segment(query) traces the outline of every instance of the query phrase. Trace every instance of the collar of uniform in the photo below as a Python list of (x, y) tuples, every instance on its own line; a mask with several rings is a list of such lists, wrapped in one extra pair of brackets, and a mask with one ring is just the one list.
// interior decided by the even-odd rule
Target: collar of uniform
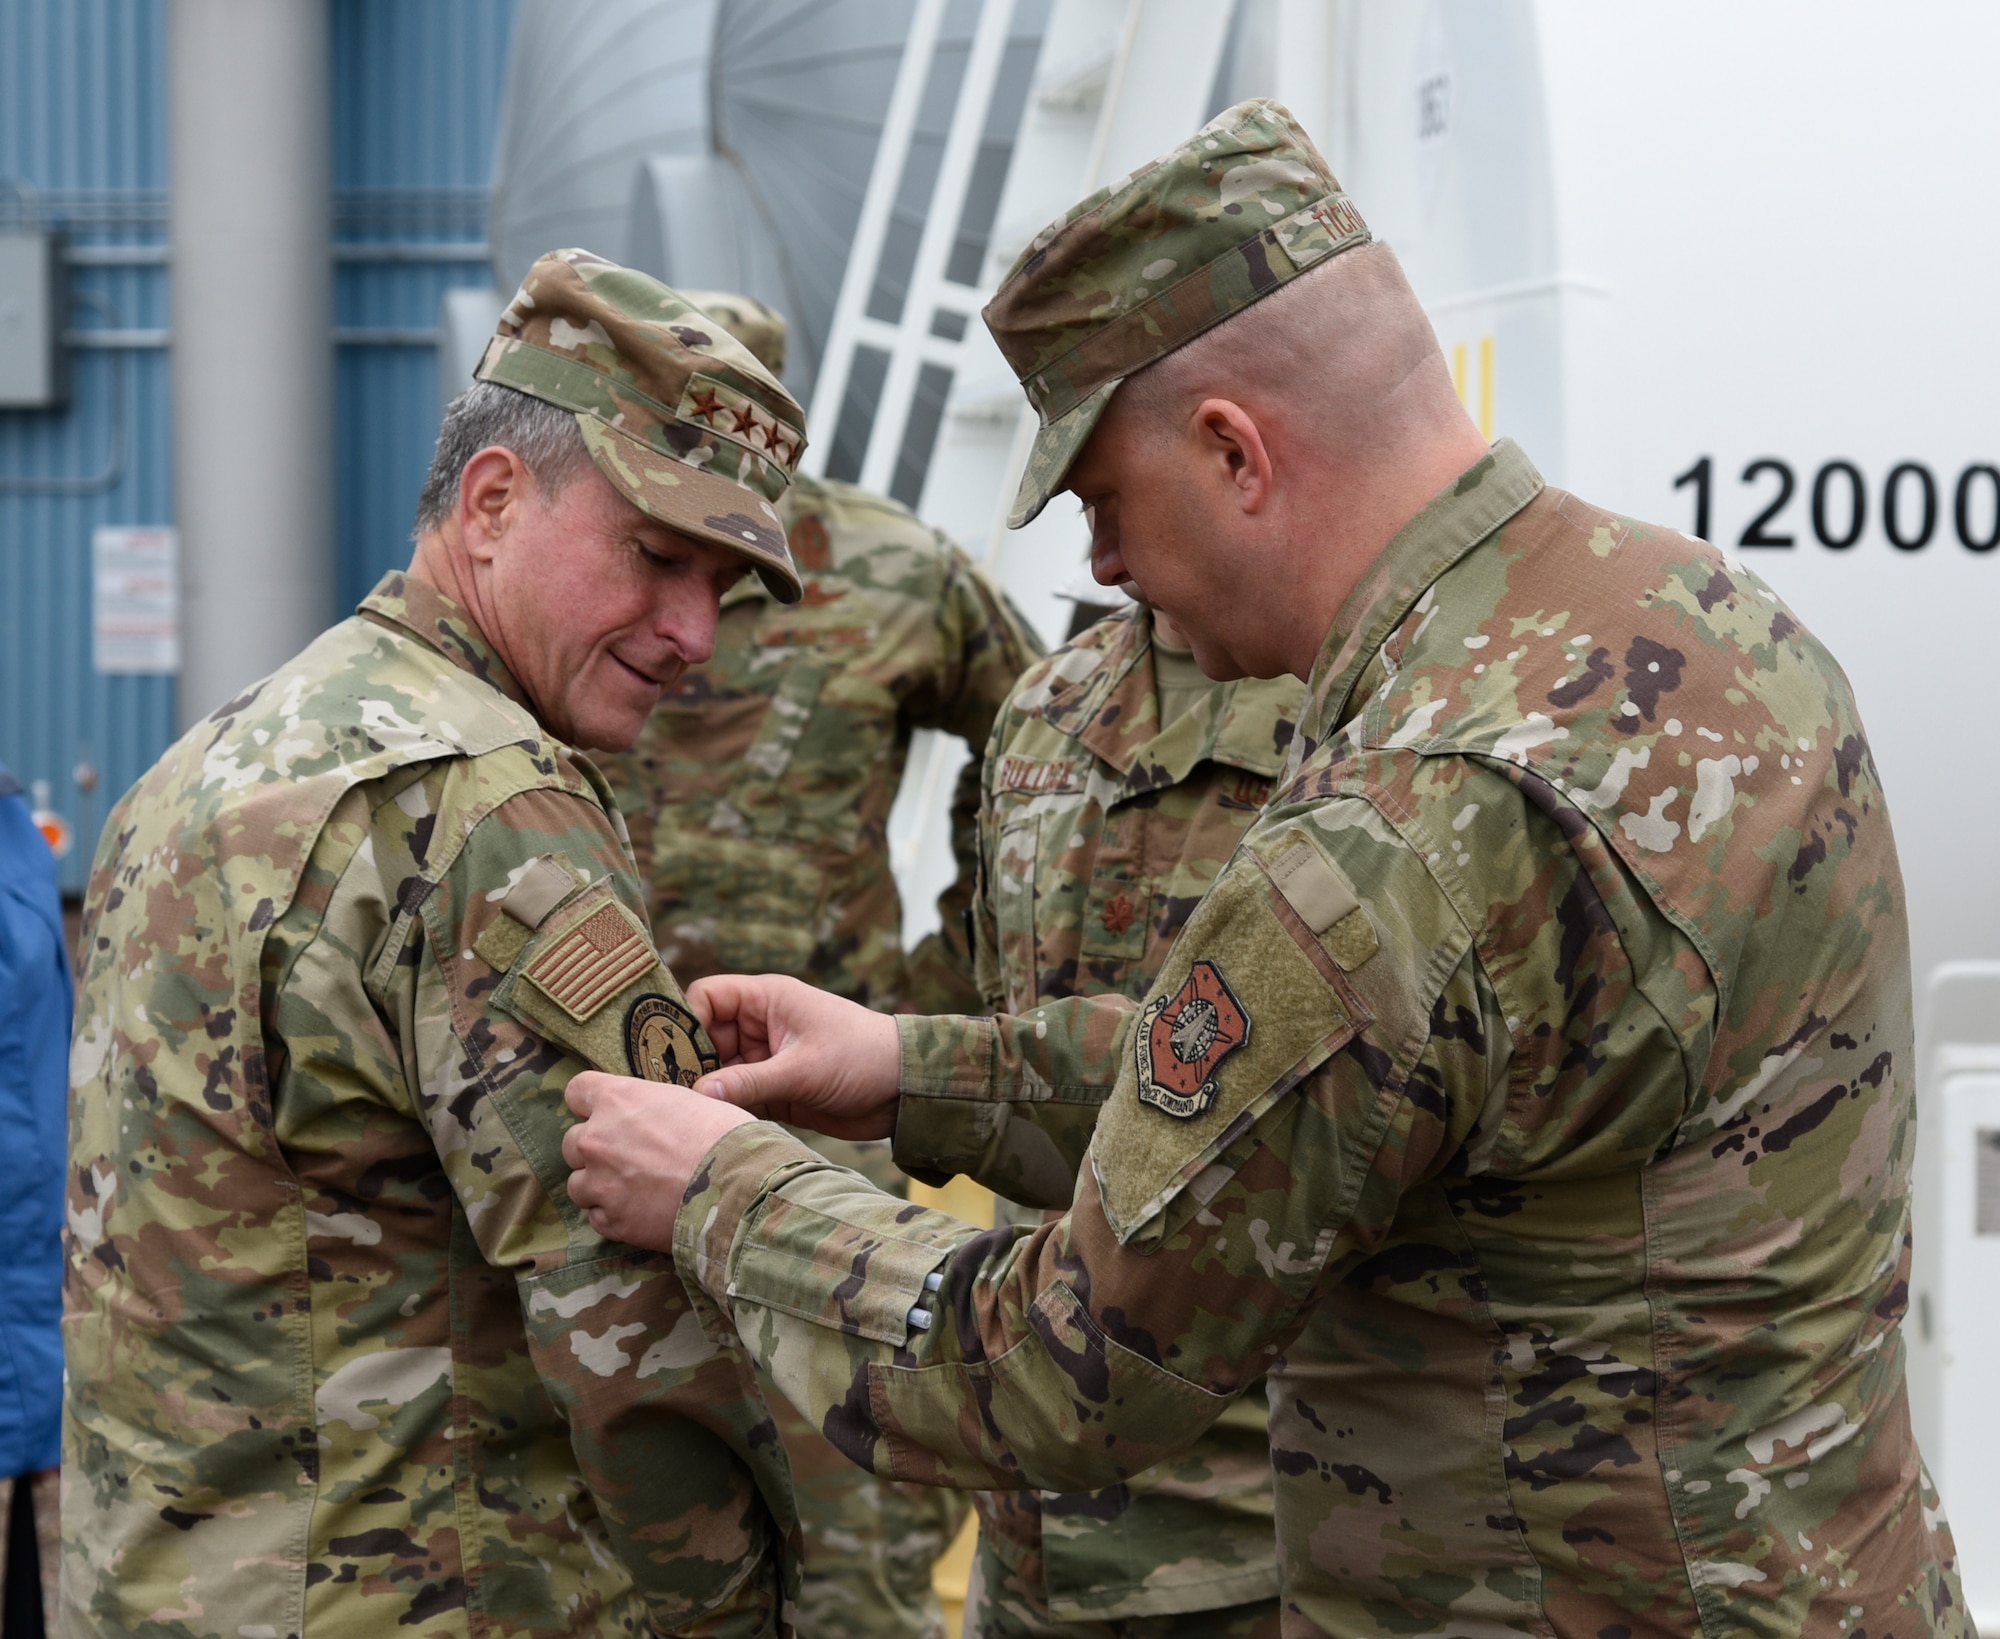
[(390, 571), (359, 605), (358, 613), (379, 623), (406, 632), (533, 712), (533, 704), (465, 609), (436, 589), (402, 571)]
[(1125, 726), (1137, 721), (1158, 722), (1159, 705), (1151, 655), (1150, 621), (1135, 609), (1109, 634), (1102, 662), (1084, 677), (1052, 692), (1038, 714), (1075, 740), (1140, 792), (1181, 784), (1201, 761), (1210, 760), (1268, 777), (1277, 775), (1286, 751), (1274, 744), (1278, 711), (1265, 688), (1220, 684), (1178, 721), (1149, 739), (1136, 739)]
[(1368, 662), (1425, 591), (1444, 572), (1529, 503), (1545, 487), (1541, 475), (1512, 439), (1502, 439), (1481, 459), (1437, 495), (1391, 540), (1344, 603), (1323, 643), (1307, 683), (1301, 730), (1314, 744), (1322, 743), (1346, 717), (1353, 686)]

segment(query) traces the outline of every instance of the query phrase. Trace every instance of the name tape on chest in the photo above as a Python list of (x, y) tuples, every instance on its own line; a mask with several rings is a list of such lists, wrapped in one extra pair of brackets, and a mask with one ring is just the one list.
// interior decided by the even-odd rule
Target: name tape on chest
[(999, 791), (1018, 791), (1036, 794), (1078, 789), (1083, 776), (1084, 765), (1073, 758), (1052, 762), (1010, 754), (1002, 758), (995, 777), (995, 789)]

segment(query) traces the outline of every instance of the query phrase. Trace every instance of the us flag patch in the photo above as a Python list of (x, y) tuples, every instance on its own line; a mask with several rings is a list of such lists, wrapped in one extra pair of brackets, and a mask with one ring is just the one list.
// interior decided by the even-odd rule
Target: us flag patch
[(527, 965), (523, 975), (579, 1022), (585, 1022), (616, 994), (655, 965), (656, 956), (648, 938), (628, 914), (615, 904), (606, 904), (553, 942)]

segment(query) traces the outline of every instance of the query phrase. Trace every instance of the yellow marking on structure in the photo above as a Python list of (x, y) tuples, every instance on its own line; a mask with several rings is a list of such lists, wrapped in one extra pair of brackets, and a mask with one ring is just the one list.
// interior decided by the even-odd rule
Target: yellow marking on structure
[(1466, 369), (1467, 355), (1465, 343), (1453, 343), (1451, 362), (1452, 379), (1455, 393), (1466, 406), (1470, 408), (1466, 387)]
[(1480, 402), (1478, 419), (1482, 437), (1490, 443), (1494, 434), (1494, 340), (1490, 335), (1480, 338)]

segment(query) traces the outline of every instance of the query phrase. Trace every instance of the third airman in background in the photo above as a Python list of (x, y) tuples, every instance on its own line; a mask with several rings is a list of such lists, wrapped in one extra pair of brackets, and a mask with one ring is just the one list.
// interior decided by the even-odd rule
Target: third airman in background
[[(1267, 798), (1289, 751), (1304, 690), (1295, 677), (1218, 683), (1204, 677), (1170, 619), (1142, 605), (1129, 605), (1086, 630), (1026, 675), (988, 744), (981, 815), (982, 880), (973, 915), (975, 966), (986, 1010), (1018, 1015), (1070, 995), (1144, 997), (1192, 909), (1220, 873)], [(967, 1635), (982, 1639), (1119, 1639), (1199, 1634), (1205, 1639), (1277, 1639), (1279, 1582), (1265, 1392), (1258, 1383), (1190, 1450), (1120, 1486), (1073, 1495), (1027, 1490), (978, 1494), (981, 1535), (967, 1603)], [(1056, 1175), (1018, 1180), (1028, 1206), (1000, 1203), (1002, 1223), (1039, 1224), (1039, 1207), (1068, 1207), (1075, 1176), (1065, 1167)], [(1037, 1108), (1055, 1121), (1092, 1126), (1096, 1107), (1050, 1102)], [(1081, 1135), (1059, 1135), (1049, 1154), (1081, 1154)]]
[[(747, 581), (725, 596), (714, 656), (663, 698), (630, 754), (600, 759), (625, 813), (661, 952), (684, 980), (719, 971), (783, 972), (881, 1010), (957, 1011), (977, 1005), (962, 929), (973, 886), (978, 764), (964, 771), (952, 812), (952, 837), (961, 872), (939, 902), (943, 928), (906, 956), (901, 944), (901, 905), (890, 867), (887, 822), (916, 728), (942, 729), (981, 747), (1019, 675), (1042, 651), (1031, 629), (966, 555), (896, 502), (849, 484), (799, 475), (779, 510), (806, 586), (802, 602), (784, 606)], [(806, 1540), (804, 1598), (795, 1616), (803, 1639), (941, 1635), (942, 1617), (931, 1589), (932, 1566), (963, 1518), (963, 1499), (944, 1490), (880, 1481), (842, 1456), (776, 1394), (771, 1399), (791, 1459)], [(690, 297), (777, 374), (784, 368), (786, 321), (766, 305), (741, 295), (698, 291)], [(883, 1142), (860, 1146), (812, 1136), (816, 1149), (899, 1195), (908, 1191)]]

